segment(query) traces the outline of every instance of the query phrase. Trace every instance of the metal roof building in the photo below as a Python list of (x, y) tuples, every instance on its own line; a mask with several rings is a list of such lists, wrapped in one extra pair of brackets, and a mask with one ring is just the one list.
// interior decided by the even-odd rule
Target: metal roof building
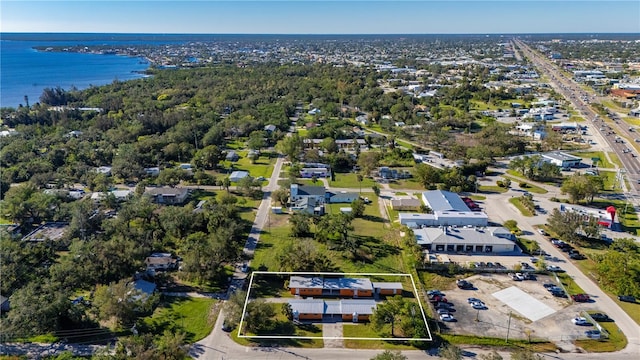
[(426, 205), (430, 207), (434, 212), (439, 211), (452, 211), (467, 212), (471, 210), (468, 207), (460, 197), (458, 194), (452, 192), (439, 190), (435, 190), (431, 191), (426, 191), (422, 193), (422, 199)]
[(291, 306), (292, 311), (301, 314), (343, 315), (349, 315), (355, 313), (362, 315), (371, 315), (376, 308), (376, 304), (375, 300), (365, 299), (353, 299), (333, 300), (311, 299), (301, 300), (297, 299), (293, 299), (288, 301)]
[(518, 251), (518, 248), (513, 239), (513, 235), (506, 229), (501, 227), (488, 227), (484, 228), (480, 227), (456, 228), (448, 227), (433, 227), (429, 228), (414, 229), (414, 233), (417, 244), (430, 251), (436, 252), (477, 253), (501, 253)]

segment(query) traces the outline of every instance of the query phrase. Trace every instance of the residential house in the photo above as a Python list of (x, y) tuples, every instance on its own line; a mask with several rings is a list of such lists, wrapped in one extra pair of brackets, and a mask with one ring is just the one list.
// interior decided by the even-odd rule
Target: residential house
[(249, 172), (245, 171), (235, 171), (230, 174), (229, 179), (232, 182), (237, 182), (249, 176)]
[(239, 160), (239, 155), (233, 150), (229, 150), (231, 151), (228, 151), (226, 156), (225, 159), (227, 161), (235, 162)]
[(177, 268), (177, 259), (172, 257), (171, 253), (153, 253), (145, 259), (145, 263), (147, 272), (151, 271), (154, 272), (158, 270), (173, 270)]
[(275, 125), (271, 124), (264, 126), (264, 131), (266, 131), (270, 133), (276, 130), (278, 128)]
[(174, 205), (179, 205), (184, 203), (187, 199), (189, 195), (189, 189), (185, 188), (159, 187), (155, 187), (151, 188), (146, 188), (144, 194), (151, 197), (153, 201), (159, 204)]
[(325, 204), (325, 195), (326, 191), (324, 186), (312, 186), (295, 184), (291, 184), (290, 189), (290, 202), (294, 203), (304, 199), (314, 199), (317, 204)]
[(112, 166), (101, 166), (97, 168), (96, 167), (96, 172), (102, 174), (109, 176), (111, 175)]
[(351, 203), (355, 200), (359, 198), (361, 196), (357, 193), (353, 192), (340, 191), (342, 192), (326, 192), (326, 197), (328, 202), (331, 203)]
[(317, 178), (326, 178), (331, 177), (331, 170), (327, 168), (302, 168), (300, 171), (300, 177), (305, 178), (311, 178), (315, 176)]
[(144, 168), (145, 173), (149, 176), (158, 176), (160, 172), (160, 168), (158, 167), (151, 167), (147, 168)]

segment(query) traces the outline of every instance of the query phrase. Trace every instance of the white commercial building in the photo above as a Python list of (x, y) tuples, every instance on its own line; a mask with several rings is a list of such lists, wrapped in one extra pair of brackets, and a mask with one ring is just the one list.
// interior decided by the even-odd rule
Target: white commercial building
[(500, 227), (450, 227), (445, 226), (438, 227), (415, 229), (414, 234), (418, 245), (431, 252), (470, 253), (499, 253), (518, 252), (520, 251), (513, 236), (507, 229)]
[(399, 216), (400, 223), (411, 228), (447, 226), (486, 226), (488, 223), (488, 216), (483, 212), (478, 212), (466, 211), (462, 212), (454, 211), (436, 211), (432, 214), (414, 213), (400, 213)]

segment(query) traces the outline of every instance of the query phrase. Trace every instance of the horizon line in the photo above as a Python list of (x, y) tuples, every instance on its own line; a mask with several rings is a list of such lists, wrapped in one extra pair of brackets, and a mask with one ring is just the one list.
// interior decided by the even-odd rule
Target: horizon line
[(640, 36), (640, 32), (480, 32), (458, 33), (438, 33), (434, 32), (430, 33), (427, 32), (423, 33), (349, 33), (204, 33), (156, 32), (95, 32), (61, 31), (52, 32), (50, 31), (15, 31), (9, 32), (0, 30), (0, 34), (41, 34), (45, 35), (66, 34), (90, 34), (95, 35), (108, 34), (131, 35), (321, 35), (354, 35), (358, 36), (379, 35), (556, 35), (569, 34), (573, 35), (590, 34), (619, 34), (632, 35), (636, 34)]

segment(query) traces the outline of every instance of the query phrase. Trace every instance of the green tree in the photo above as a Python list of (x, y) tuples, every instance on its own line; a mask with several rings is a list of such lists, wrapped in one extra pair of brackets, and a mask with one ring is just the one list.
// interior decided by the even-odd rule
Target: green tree
[(265, 131), (260, 130), (258, 131), (254, 131), (250, 134), (249, 139), (247, 142), (247, 147), (250, 149), (255, 150), (259, 150), (263, 149), (266, 145), (266, 141), (267, 135)]
[(391, 324), (391, 336), (395, 337), (394, 331), (395, 323), (401, 319), (402, 313), (402, 309), (404, 305), (404, 300), (401, 295), (397, 295), (378, 305), (371, 316), (370, 320), (373, 327), (379, 332), (386, 324)]
[(544, 357), (540, 355), (535, 353), (528, 349), (518, 349), (511, 354), (511, 359), (514, 360), (544, 360)]
[(443, 172), (435, 167), (420, 163), (415, 165), (415, 176), (417, 181), (422, 184), (425, 188), (429, 188), (434, 185), (444, 181), (442, 180)]
[(310, 229), (310, 215), (305, 212), (295, 212), (289, 216), (289, 220), (291, 227), (291, 236), (298, 238), (305, 237), (309, 236), (311, 232)]
[(380, 196), (380, 192), (381, 190), (379, 185), (378, 184), (374, 184), (372, 187), (372, 189), (374, 193), (376, 196)]
[(407, 357), (404, 355), (399, 351), (397, 351), (385, 350), (385, 351), (371, 358), (371, 360), (407, 360)]
[(480, 354), (479, 357), (480, 360), (503, 360), (503, 358), (497, 351), (493, 350), (489, 353), (485, 354)]
[(54, 210), (57, 208), (59, 202), (55, 196), (46, 194), (40, 191), (31, 183), (12, 187), (7, 191), (4, 199), (0, 205), (3, 210), (3, 214), (5, 214), (13, 221), (21, 225), (32, 224), (38, 224), (45, 220), (52, 219)]
[(303, 141), (297, 133), (292, 134), (292, 136), (286, 137), (278, 142), (276, 145), (276, 149), (281, 153), (285, 155), (291, 162), (296, 162), (303, 149)]
[(362, 217), (364, 215), (365, 207), (365, 203), (363, 199), (359, 198), (356, 198), (351, 204), (352, 213), (351, 214), (353, 217), (358, 218)]
[(130, 323), (135, 317), (136, 309), (142, 308), (145, 297), (137, 290), (132, 287), (126, 279), (121, 281), (112, 283), (108, 285), (101, 285), (96, 288), (93, 299), (93, 307), (97, 310), (97, 314), (100, 319), (107, 320), (115, 318), (119, 325)]
[(381, 153), (377, 151), (366, 151), (368, 152), (361, 153), (358, 158), (357, 163), (360, 169), (360, 171), (363, 175), (368, 176), (372, 173), (372, 171), (378, 168), (381, 157)]
[(440, 357), (447, 360), (462, 360), (463, 357), (461, 349), (455, 345), (451, 344), (447, 344), (440, 347), (439, 352)]
[(287, 189), (281, 188), (280, 189), (274, 190), (271, 194), (272, 199), (277, 202), (281, 204), (279, 205), (285, 206), (287, 205), (289, 197), (289, 192)]
[(197, 151), (194, 156), (192, 161), (194, 166), (199, 169), (211, 170), (217, 168), (218, 164), (224, 157), (224, 153), (218, 146), (214, 145), (209, 145), (200, 150)]

